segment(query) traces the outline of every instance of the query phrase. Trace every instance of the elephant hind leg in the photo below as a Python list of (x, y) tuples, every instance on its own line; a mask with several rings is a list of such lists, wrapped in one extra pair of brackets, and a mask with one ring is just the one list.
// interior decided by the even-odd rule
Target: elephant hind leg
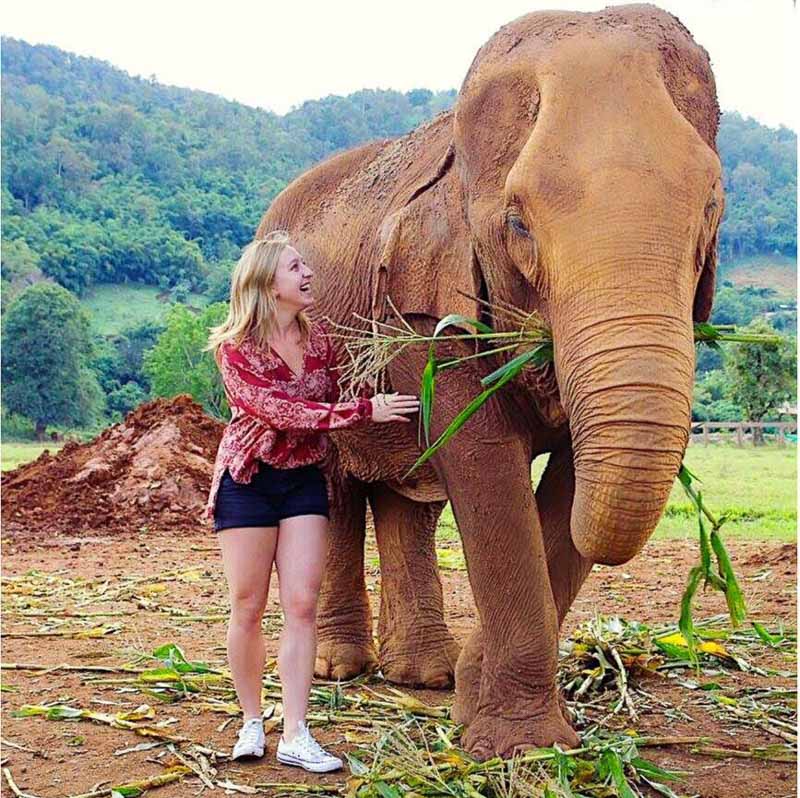
[(317, 618), (318, 640), (315, 673), (318, 677), (329, 679), (347, 679), (377, 667), (377, 658), (372, 635), (372, 616), (364, 578), (364, 550), (366, 515), (366, 486), (352, 477), (336, 476), (344, 481), (338, 490), (339, 500), (331, 505), (327, 562), (321, 591)]
[(453, 684), (455, 664), (458, 656), (458, 646), (444, 623), (442, 591), (435, 551), (435, 529), (445, 502), (419, 503), (404, 497), (382, 484), (370, 485), (369, 499), (375, 524), (381, 571), (381, 602), (378, 637), (381, 669), (388, 680), (402, 685), (446, 688)]

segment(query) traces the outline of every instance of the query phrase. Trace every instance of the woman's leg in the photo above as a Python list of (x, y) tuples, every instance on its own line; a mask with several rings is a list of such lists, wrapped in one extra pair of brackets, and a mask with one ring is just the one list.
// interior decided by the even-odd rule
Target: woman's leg
[(261, 623), (267, 600), (272, 566), (275, 555), (278, 527), (247, 527), (225, 529), (219, 532), (225, 576), (228, 582), (231, 612), (227, 635), (228, 658), (238, 699), (245, 719), (261, 716), (261, 692), (265, 655)]
[(280, 520), (277, 548), (275, 559), (280, 588), (280, 600), (284, 616), (284, 624), (279, 645), (278, 664), (283, 694), (284, 720), (284, 739), (287, 743), (294, 738), (298, 722), (305, 720), (316, 655), (316, 621), (317, 603), (325, 565), (329, 519), (321, 515), (303, 515)]

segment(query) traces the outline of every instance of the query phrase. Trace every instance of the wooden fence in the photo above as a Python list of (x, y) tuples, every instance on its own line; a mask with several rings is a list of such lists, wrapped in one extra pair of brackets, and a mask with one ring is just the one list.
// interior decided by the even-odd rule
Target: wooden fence
[[(754, 430), (760, 429), (765, 440), (774, 440), (781, 446), (785, 446), (787, 442), (786, 434), (797, 434), (797, 422), (750, 422), (746, 421), (728, 422), (707, 421), (692, 423), (690, 441), (696, 443), (700, 443), (704, 445), (734, 438), (737, 445), (742, 446), (748, 441), (753, 442)], [(711, 434), (716, 430), (718, 434)]]

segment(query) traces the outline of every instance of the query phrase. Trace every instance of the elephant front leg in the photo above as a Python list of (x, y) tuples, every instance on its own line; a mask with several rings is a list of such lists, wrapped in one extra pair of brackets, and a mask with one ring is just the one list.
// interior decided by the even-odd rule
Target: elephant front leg
[[(561, 713), (556, 683), (558, 615), (550, 584), (544, 543), (530, 480), (530, 457), (520, 435), (512, 429), (514, 420), (497, 396), (489, 400), (433, 458), (433, 463), (451, 501), (462, 538), (470, 582), (480, 618), (483, 652), (477, 708), (463, 738), (464, 747), (479, 759), (512, 755), (517, 748), (558, 744), (569, 748), (578, 744), (578, 738)], [(466, 368), (443, 371), (438, 381), (431, 437), (439, 437), (447, 424), (481, 389), (478, 373)], [(392, 387), (404, 394), (414, 392), (425, 363), (425, 353), (408, 352), (389, 366)], [(458, 345), (439, 355), (459, 355)], [(432, 322), (422, 319), (420, 326), (426, 329)], [(456, 680), (456, 696), (461, 688)]]
[(435, 551), (435, 529), (445, 502), (418, 503), (402, 496), (384, 485), (377, 484), (370, 486), (369, 499), (374, 519), (381, 566), (381, 602), (378, 634), (381, 671), (388, 680), (402, 685), (441, 688), (451, 686), (459, 648), (444, 622), (442, 592)]
[[(535, 493), (536, 502), (546, 551), (549, 577), (560, 628), (575, 598), (592, 567), (591, 562), (579, 554), (570, 537), (570, 520), (574, 487), (573, 455), (570, 445), (566, 446), (552, 453)], [(479, 626), (472, 634), (459, 659), (456, 672), (458, 691), (451, 715), (456, 722), (468, 725), (477, 713), (481, 679), (481, 666), (483, 654), (483, 639)]]
[(575, 484), (572, 446), (566, 445), (551, 454), (535, 494), (544, 537), (551, 586), (558, 615), (560, 628), (579, 591), (592, 568), (591, 561), (581, 556), (572, 542), (570, 523)]
[[(551, 588), (544, 543), (529, 477), (529, 460), (519, 440), (490, 434), (485, 427), (470, 443), (468, 431), (461, 445), (451, 442), (449, 451), (440, 456), (440, 464), (463, 540), (469, 575), (480, 617), (482, 642), (481, 679), (476, 708), (463, 739), (466, 749), (481, 760), (496, 755), (511, 756), (517, 748), (558, 744), (573, 748), (579, 741), (561, 713), (556, 683), (558, 615)], [(484, 467), (472, 471), (478, 463), (502, 463), (502, 468)]]
[(315, 672), (318, 677), (329, 679), (348, 679), (378, 666), (372, 635), (372, 616), (364, 578), (364, 549), (366, 514), (366, 489), (363, 483), (347, 477), (345, 482), (337, 491), (339, 499), (331, 504), (328, 555), (317, 615), (318, 643)]

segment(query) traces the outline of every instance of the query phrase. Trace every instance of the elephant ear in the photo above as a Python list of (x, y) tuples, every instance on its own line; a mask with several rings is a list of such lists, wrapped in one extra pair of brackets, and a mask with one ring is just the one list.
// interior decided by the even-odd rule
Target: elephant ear
[(700, 274), (693, 302), (693, 322), (706, 322), (710, 318), (713, 304), (718, 253), (718, 241), (719, 225), (724, 209), (724, 196), (719, 181), (715, 186), (713, 196), (706, 209), (704, 225), (699, 238), (695, 259), (695, 265)]
[[(410, 200), (400, 209), (386, 218), (381, 226), (380, 237), (383, 245), (373, 282), (372, 319), (386, 320), (392, 313), (387, 297), (402, 315), (421, 314), (440, 319), (450, 314), (458, 314), (474, 319), (480, 318), (479, 303), (464, 296), (460, 291), (479, 297), (481, 281), (465, 217), (457, 175), (452, 168), (453, 152), (450, 146), (433, 173), (412, 192)], [(473, 327), (465, 326), (465, 331), (474, 332)]]

